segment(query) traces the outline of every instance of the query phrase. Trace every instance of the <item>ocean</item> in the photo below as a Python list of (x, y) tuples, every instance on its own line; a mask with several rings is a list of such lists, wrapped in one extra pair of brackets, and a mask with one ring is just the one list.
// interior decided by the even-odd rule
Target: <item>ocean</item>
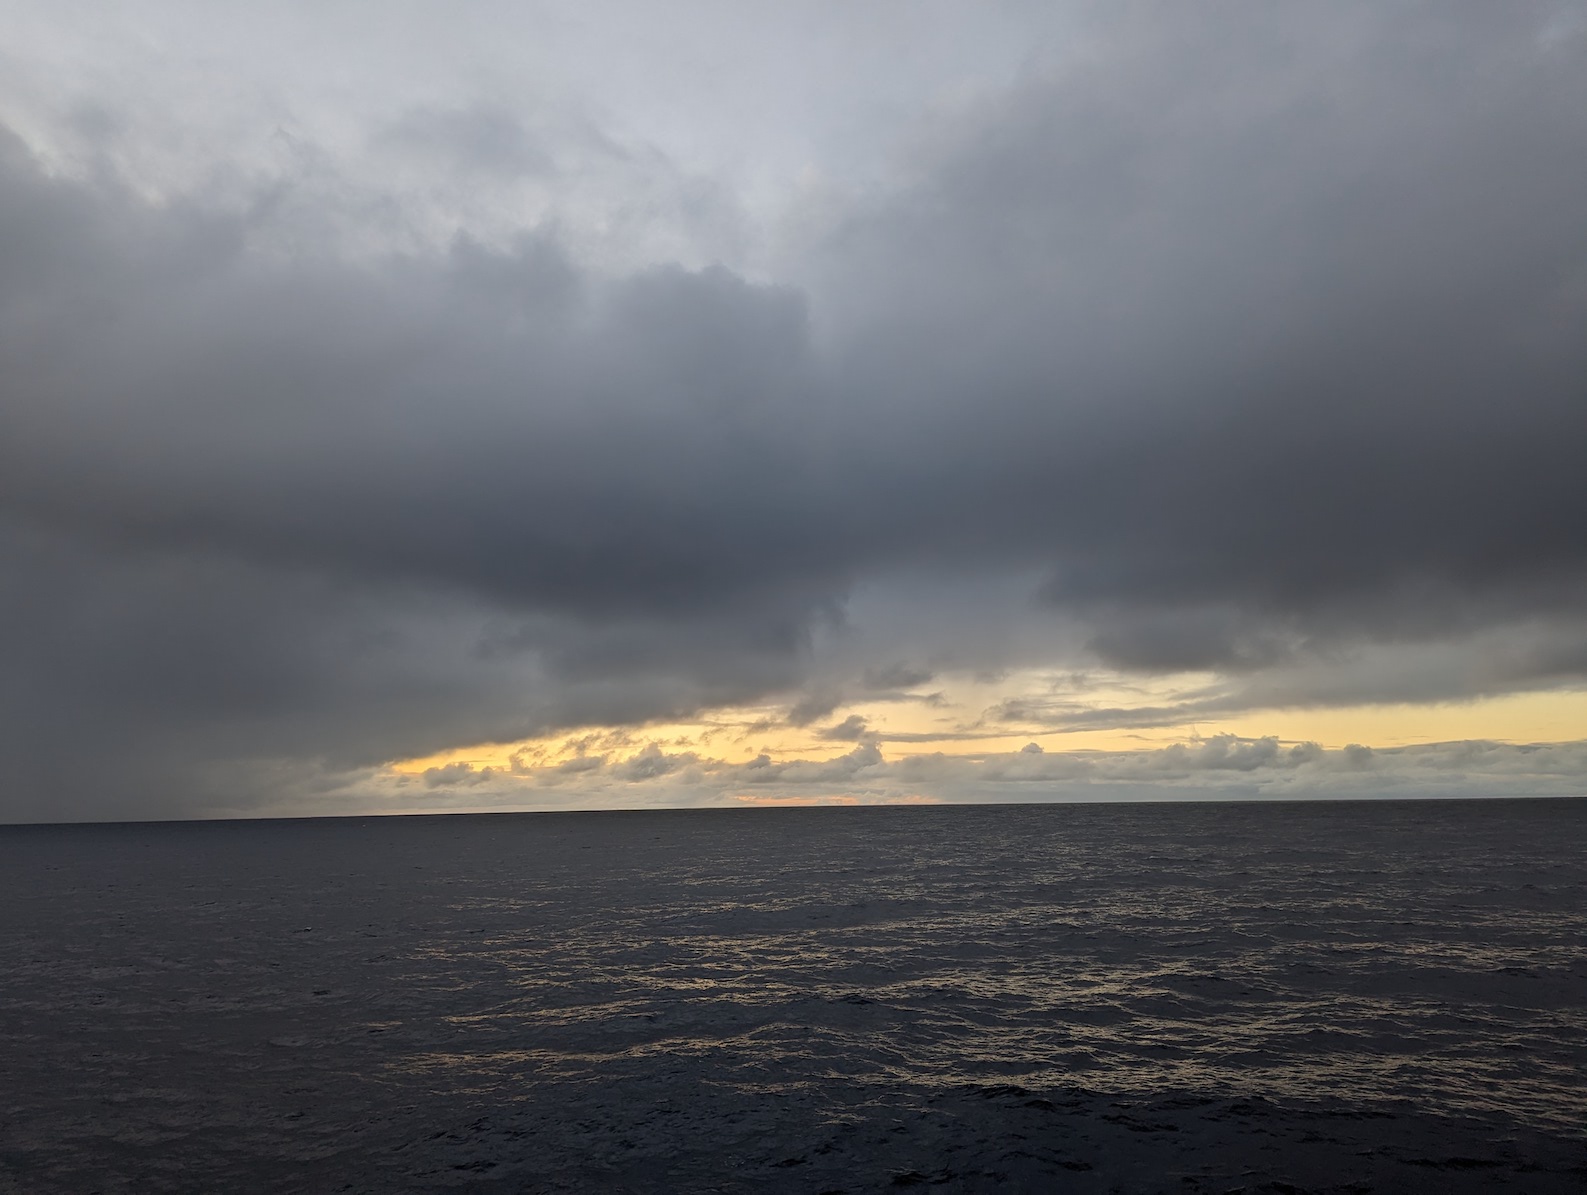
[(1587, 1192), (1587, 800), (818, 808), (536, 814), (0, 828), (0, 1192), (859, 1192), (876, 1190), (1143, 1192)]

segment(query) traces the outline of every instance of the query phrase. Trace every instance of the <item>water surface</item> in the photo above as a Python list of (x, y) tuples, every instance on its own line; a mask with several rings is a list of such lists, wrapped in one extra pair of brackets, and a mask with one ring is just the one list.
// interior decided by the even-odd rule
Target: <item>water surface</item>
[(955, 1190), (1450, 1190), (1587, 1191), (1587, 801), (1427, 802), (744, 810), (17, 828), (0, 829), (0, 1066), (11, 1114), (0, 1125), (0, 1191), (407, 1190), (859, 1191), (916, 1185)]

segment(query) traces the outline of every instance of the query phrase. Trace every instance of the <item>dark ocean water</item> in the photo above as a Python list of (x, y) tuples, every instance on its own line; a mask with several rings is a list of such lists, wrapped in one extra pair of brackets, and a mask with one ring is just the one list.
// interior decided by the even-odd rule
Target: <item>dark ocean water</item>
[(862, 1191), (932, 1186), (942, 1191), (1587, 1191), (1587, 801), (808, 809), (0, 828), (0, 1191)]

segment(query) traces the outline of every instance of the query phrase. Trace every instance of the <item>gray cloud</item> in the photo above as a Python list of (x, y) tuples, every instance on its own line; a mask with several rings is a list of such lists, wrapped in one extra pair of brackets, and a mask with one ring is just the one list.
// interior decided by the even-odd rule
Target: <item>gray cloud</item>
[(1036, 729), (1060, 731), (1177, 726), (1262, 709), (1313, 709), (1376, 703), (1462, 702), (1520, 691), (1572, 690), (1580, 688), (1587, 634), (1579, 624), (1560, 626), (1540, 618), (1522, 622), (1508, 621), (1470, 633), (1458, 640), (1368, 641), (1294, 656), (1260, 670), (1238, 669), (1179, 693), (1171, 701), (1109, 706), (1085, 698), (1085, 686), (1057, 685), (1049, 693), (1010, 698), (987, 711), (987, 722), (1027, 732)]
[(553, 156), (512, 112), (496, 107), (478, 105), (465, 109), (422, 108), (410, 112), (381, 132), (376, 140), (399, 152), (415, 152), (435, 159), (443, 169), (511, 176), (548, 174), (557, 168)]
[[(1059, 657), (1148, 673), (1208, 668), (1223, 678), (1202, 696), (1159, 710), (1028, 709), (1003, 715), (1066, 725), (1137, 725), (1260, 705), (1456, 698), (1587, 677), (1587, 477), (1578, 460), (1587, 437), (1587, 38), (1568, 5), (1348, 5), (1104, 14), (1088, 61), (1033, 72), (923, 132), (899, 174), (804, 231), (772, 283), (716, 268), (597, 269), (551, 217), (514, 238), (455, 236), (446, 249), (327, 251), (316, 216), (267, 179), (245, 203), (198, 193), (152, 200), (114, 170), (55, 171), (16, 137), (0, 138), (0, 616), (9, 815), (46, 817), (206, 808), (250, 766), (264, 801), (283, 773), (362, 768), (394, 756), (593, 723), (633, 723), (782, 695), (796, 726), (817, 723), (855, 693), (909, 690), (942, 668), (1010, 667), (965, 608), (916, 641), (844, 649), (846, 598), (859, 586), (980, 574), (1046, 577), (1018, 632)], [(480, 174), (544, 174), (557, 160), (520, 120), (489, 106), (414, 109), (382, 135)]]
[(841, 722), (817, 731), (817, 737), (830, 741), (851, 742), (869, 741), (872, 737), (866, 719), (859, 715), (850, 715)]
[(861, 677), (861, 685), (865, 690), (884, 693), (912, 689), (930, 682), (935, 677), (931, 671), (900, 662), (864, 670)]
[(755, 804), (833, 798), (879, 801), (1002, 802), (1069, 800), (1282, 799), (1442, 798), (1481, 796), (1580, 796), (1587, 746), (1580, 742), (1519, 746), (1474, 740), (1378, 750), (1357, 744), (1328, 750), (1314, 743), (1220, 735), (1186, 744), (1137, 751), (1044, 753), (1025, 750), (974, 755), (921, 754), (890, 760), (872, 743), (826, 760), (777, 760), (766, 754), (742, 765), (686, 753), (669, 754), (650, 743), (624, 761), (582, 763), (579, 788), (565, 786), (564, 764), (510, 774), (457, 765), (439, 793), (428, 776), (419, 782), (379, 777), (340, 794), (355, 806), (398, 807), (415, 786), (426, 801), (449, 795), (463, 807), (578, 807), (592, 799), (618, 806)]
[[(1581, 211), (1586, 194), (1581, 44), (1538, 48), (1538, 9), (1403, 8), (1381, 18), (1344, 5), (1301, 29), (1291, 8), (1227, 26), (1197, 14), (1145, 34), (1095, 73), (1031, 83), (949, 135), (926, 181), (847, 233), (842, 277), (864, 330), (847, 341), (855, 370), (880, 382), (903, 359), (935, 422), (929, 442), (958, 444), (957, 461), (985, 461), (975, 477), (924, 466), (953, 485), (895, 482), (931, 501), (935, 537), (1052, 556), (1051, 602), (1090, 613), (1103, 625), (1094, 645), (1111, 662), (1146, 668), (1258, 663), (1296, 632), (1448, 628), (1507, 607), (1567, 609), (1581, 594), (1583, 481), (1569, 460), (1587, 425), (1579, 387), (1587, 363), (1574, 329), (1587, 313)], [(1164, 634), (1154, 613), (1223, 606), (1238, 620)], [(1302, 35), (1324, 47), (1309, 61)]]

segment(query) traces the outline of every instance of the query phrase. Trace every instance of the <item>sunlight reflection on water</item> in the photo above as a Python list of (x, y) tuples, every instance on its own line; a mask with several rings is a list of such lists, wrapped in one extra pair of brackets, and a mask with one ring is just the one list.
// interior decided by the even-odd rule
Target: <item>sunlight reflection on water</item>
[[(659, 822), (566, 822), (551, 838), (565, 847), (604, 846), (598, 858), (572, 867), (542, 839), (525, 859), (498, 854), (468, 877), (471, 890), (523, 884), (540, 898), (517, 908), (495, 896), (449, 902), (450, 918), (493, 917), (488, 934), (414, 942), (403, 981), (421, 988), (450, 985), (449, 1043), (391, 1064), (528, 1079), (669, 1053), (751, 1073), (771, 1060), (804, 1073), (941, 1085), (996, 1080), (1032, 1085), (1105, 1075), (1109, 1088), (1406, 1099), (1455, 1110), (1493, 1110), (1561, 1128), (1580, 1124), (1584, 1010), (1582, 866), (1547, 839), (1505, 841), (1446, 806), (1373, 810), (1374, 834), (1362, 835), (1357, 808), (899, 811), (698, 817), (697, 835), (644, 834)], [(855, 833), (829, 832), (845, 816)]]
[(1405, 1107), (1576, 1135), (1587, 1117), (1587, 803), (835, 809), (31, 830), (0, 838), (11, 886), (1, 1010), (19, 1058), (14, 1083), (38, 1125), (78, 1124), (83, 1141), (104, 1135), (103, 1091), (115, 1090), (132, 1137), (256, 1122), (259, 1102), (288, 1118), (302, 1091), (327, 1091), (373, 1124), (395, 1100), (473, 1099), (595, 1101), (653, 1088), (717, 1102), (859, 1091), (931, 1094), (965, 1087), (1271, 1098)]

